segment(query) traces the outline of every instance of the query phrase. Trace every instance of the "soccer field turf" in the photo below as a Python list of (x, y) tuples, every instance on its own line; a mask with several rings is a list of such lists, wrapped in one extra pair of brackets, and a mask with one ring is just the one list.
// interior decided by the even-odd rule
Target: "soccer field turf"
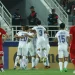
[(58, 70), (57, 70), (53, 69), (55, 70), (49, 69), (48, 70), (46, 69), (42, 70), (5, 70), (5, 72), (1, 73), (0, 71), (0, 75), (74, 75), (73, 72), (73, 70), (68, 70), (68, 72), (61, 72)]

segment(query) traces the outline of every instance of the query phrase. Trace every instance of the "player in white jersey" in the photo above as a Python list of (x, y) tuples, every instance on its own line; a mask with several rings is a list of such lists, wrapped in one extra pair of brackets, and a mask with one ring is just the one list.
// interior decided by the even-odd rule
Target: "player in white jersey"
[(63, 23), (60, 24), (60, 29), (55, 36), (55, 37), (58, 41), (58, 50), (59, 64), (60, 70), (62, 73), (63, 69), (63, 59), (65, 56), (64, 65), (64, 71), (67, 72), (68, 58), (69, 53), (68, 52), (68, 44), (69, 36), (69, 32), (65, 30), (65, 24)]
[(28, 34), (28, 28), (29, 30), (28, 26), (26, 26), (24, 27), (23, 25), (22, 29), (23, 30), (19, 32), (14, 36), (17, 38), (19, 38), (19, 43), (18, 47), (17, 56), (15, 60), (14, 70), (15, 69), (16, 69), (17, 64), (19, 60), (20, 56), (22, 56), (20, 60), (20, 66), (21, 68), (25, 68), (26, 65), (27, 67), (28, 61), (28, 57), (27, 59), (28, 53), (27, 45), (28, 41), (28, 37), (33, 37)]
[[(15, 60), (14, 70), (15, 68), (16, 70), (17, 64), (19, 60), (19, 58), (21, 63), (22, 61), (22, 57), (25, 56), (27, 56), (27, 51), (25, 53), (25, 50), (27, 50), (27, 46), (28, 37), (23, 35), (27, 34), (27, 30), (25, 33), (25, 27), (23, 26), (21, 27), (22, 31), (20, 31), (15, 35), (16, 36), (14, 37), (19, 39), (18, 49), (17, 52), (17, 56)], [(20, 67), (22, 67), (22, 64), (20, 64)], [(20, 57), (21, 57), (21, 58), (20, 58)]]
[(44, 35), (45, 39), (45, 43), (47, 47), (46, 48), (47, 55), (47, 59), (45, 63), (44, 62), (45, 68), (49, 69), (47, 68), (50, 68), (49, 59), (48, 61), (48, 56), (50, 49), (49, 38), (49, 34), (46, 32)]
[(36, 59), (36, 66), (38, 64), (39, 60), (38, 56), (39, 58), (40, 56), (40, 60), (41, 58), (44, 62), (47, 56), (46, 53), (46, 46), (45, 41), (44, 34), (46, 30), (43, 26), (42, 26), (40, 21), (39, 20), (37, 24), (39, 25), (31, 29), (34, 30), (35, 30), (37, 35), (37, 41), (36, 45), (37, 55), (38, 55)]
[[(32, 38), (28, 38), (29, 40), (28, 44), (27, 47), (28, 45), (28, 50), (32, 59), (32, 69), (36, 68), (35, 67), (35, 63), (36, 53), (35, 43), (36, 45), (35, 40), (36, 42), (35, 37)], [(33, 36), (34, 34), (30, 29), (29, 34), (29, 35)]]

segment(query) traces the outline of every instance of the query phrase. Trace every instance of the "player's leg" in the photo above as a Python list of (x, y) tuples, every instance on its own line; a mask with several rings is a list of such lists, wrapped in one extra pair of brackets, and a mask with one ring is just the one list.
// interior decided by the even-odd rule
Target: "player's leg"
[(36, 56), (31, 56), (32, 58), (32, 69), (36, 68), (35, 62)]
[(45, 62), (46, 62), (47, 58), (47, 47), (46, 49), (47, 45), (46, 43), (45, 45), (45, 40), (46, 39), (42, 38), (40, 43), (41, 45), (41, 51), (42, 61)]
[(40, 39), (37, 39), (36, 48), (36, 56), (35, 65), (36, 67), (39, 62), (39, 58), (41, 58), (41, 48)]
[(36, 68), (35, 67), (35, 64), (36, 54), (33, 44), (31, 44), (29, 50), (29, 52), (32, 58), (32, 69)]
[(36, 54), (35, 65), (36, 67), (39, 62), (41, 56), (40, 51), (37, 51)]
[(4, 72), (3, 66), (3, 62), (1, 54), (0, 57), (0, 68), (1, 72)]
[(22, 49), (22, 57), (23, 55), (22, 62), (22, 68), (25, 69), (27, 67), (28, 63), (28, 44), (26, 44)]
[(58, 50), (58, 54), (59, 60), (59, 66), (61, 73), (63, 70), (63, 56), (64, 58), (63, 54), (63, 50), (59, 49), (61, 50)]
[(68, 53), (67, 48), (64, 52), (64, 58), (65, 56), (64, 63), (64, 71), (67, 72), (68, 61), (69, 51)]
[(20, 60), (19, 58), (20, 68), (21, 70), (22, 68), (22, 60), (23, 56), (19, 56)]
[(47, 65), (44, 67), (49, 68), (50, 68), (50, 64), (49, 61), (48, 56), (50, 49), (49, 43), (47, 46), (47, 52), (46, 50), (47, 54), (47, 59), (45, 63), (43, 63)]
[(75, 52), (70, 52), (70, 57), (74, 67), (74, 69), (73, 73), (75, 73)]
[(17, 55), (15, 59), (14, 70), (16, 69), (17, 65), (18, 62), (22, 53), (21, 52), (22, 48), (20, 47), (18, 47)]

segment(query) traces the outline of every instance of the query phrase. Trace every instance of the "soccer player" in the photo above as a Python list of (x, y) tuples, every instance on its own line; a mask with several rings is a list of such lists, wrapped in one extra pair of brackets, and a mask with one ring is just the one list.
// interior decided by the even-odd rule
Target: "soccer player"
[[(3, 66), (3, 62), (2, 58), (4, 55), (3, 48), (3, 44), (6, 40), (8, 37), (8, 36), (5, 30), (1, 28), (0, 29), (0, 68), (1, 72), (4, 72)], [(3, 41), (2, 39), (3, 35), (5, 37)]]
[(70, 27), (70, 57), (72, 62), (74, 66), (74, 70), (73, 73), (75, 73), (75, 26), (71, 26), (73, 27)]
[(38, 64), (39, 60), (39, 58), (42, 59), (43, 63), (44, 62), (47, 56), (46, 55), (46, 47), (45, 43), (44, 32), (47, 30), (41, 25), (41, 21), (39, 21), (36, 23), (39, 25), (31, 29), (34, 30), (35, 30), (37, 35), (37, 39), (36, 48), (37, 52), (36, 65)]
[(20, 68), (24, 68), (25, 63), (25, 59), (27, 62), (28, 64), (28, 60), (26, 60), (27, 53), (28, 53), (27, 48), (28, 37), (26, 36), (25, 37), (25, 33), (27, 35), (28, 31), (28, 28), (23, 26), (21, 27), (22, 31), (20, 31), (15, 35), (16, 36), (14, 37), (19, 39), (19, 42), (18, 46), (17, 55), (15, 61), (14, 69), (16, 69), (17, 65), (17, 64), (20, 58)]
[(69, 53), (68, 52), (68, 46), (69, 36), (69, 32), (65, 30), (65, 24), (63, 23), (60, 24), (60, 29), (55, 36), (56, 39), (54, 40), (58, 40), (58, 50), (59, 64), (60, 70), (62, 73), (63, 69), (63, 58), (65, 58), (64, 63), (64, 71), (67, 72), (68, 58)]
[(49, 39), (49, 35), (46, 31), (44, 35), (45, 39), (45, 44), (47, 45), (46, 49), (47, 55), (47, 59), (45, 63), (44, 62), (45, 68), (50, 68), (49, 59), (48, 61), (48, 56), (50, 49)]
[[(28, 45), (28, 50), (30, 54), (30, 55), (32, 58), (32, 69), (36, 68), (35, 67), (35, 63), (36, 53), (35, 42), (35, 40), (36, 42), (35, 37), (31, 38), (29, 38), (29, 41), (27, 47)], [(30, 30), (29, 35), (34, 36), (34, 32), (33, 34), (32, 30)]]

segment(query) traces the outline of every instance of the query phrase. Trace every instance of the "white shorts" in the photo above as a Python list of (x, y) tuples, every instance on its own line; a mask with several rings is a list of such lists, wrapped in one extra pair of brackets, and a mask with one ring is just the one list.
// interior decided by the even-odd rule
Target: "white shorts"
[(18, 46), (18, 48), (17, 55), (26, 56), (28, 55), (27, 43), (26, 45), (22, 46), (24, 45), (20, 46)]
[(62, 45), (58, 46), (58, 57), (61, 58), (68, 57), (69, 56), (68, 47), (67, 45)]
[(28, 50), (30, 54), (30, 56), (32, 56), (36, 55), (36, 51), (32, 42), (29, 42), (27, 46), (28, 46)]
[(42, 49), (46, 48), (45, 39), (44, 37), (39, 37), (41, 38), (37, 38), (37, 42), (36, 47), (37, 51), (38, 49)]

